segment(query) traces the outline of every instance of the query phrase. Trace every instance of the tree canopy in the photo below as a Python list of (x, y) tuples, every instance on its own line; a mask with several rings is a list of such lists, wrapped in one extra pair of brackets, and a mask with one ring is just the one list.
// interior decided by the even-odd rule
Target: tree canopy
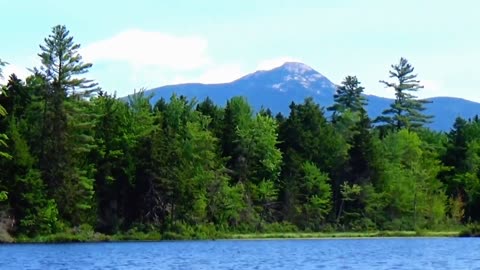
[(87, 76), (92, 64), (83, 62), (78, 45), (65, 26), (55, 26), (40, 48), (41, 67), (32, 69), (33, 74), (24, 80), (11, 73), (0, 97), (0, 210), (12, 214), (16, 221), (12, 234), (29, 237), (89, 229), (106, 234), (150, 232), (159, 232), (164, 238), (183, 236), (194, 238), (219, 232), (252, 232), (304, 230), (309, 231), (334, 230), (400, 230), (439, 229), (480, 220), (480, 122), (478, 118), (457, 120), (449, 133), (434, 132), (424, 126), (431, 118), (423, 113), (425, 101), (417, 99), (414, 94), (422, 89), (411, 64), (404, 58), (389, 71), (393, 82), (381, 81), (386, 87), (394, 89), (396, 99), (373, 124), (365, 109), (367, 102), (359, 79), (355, 76), (347, 76), (334, 94), (334, 104), (325, 110), (311, 98), (292, 104), (288, 115), (276, 114), (267, 108), (256, 111), (244, 97), (232, 97), (223, 107), (209, 99), (198, 102), (194, 99), (175, 95), (152, 104), (151, 97), (140, 91), (121, 99), (101, 89)]
[(388, 88), (392, 88), (395, 92), (395, 101), (390, 106), (390, 108), (383, 111), (382, 116), (378, 117), (375, 121), (379, 123), (383, 123), (387, 128), (397, 130), (397, 131), (403, 128), (416, 129), (423, 127), (425, 123), (429, 123), (432, 116), (425, 115), (423, 112), (425, 109), (424, 105), (429, 101), (418, 99), (415, 95), (416, 92), (423, 88), (417, 79), (417, 74), (414, 74), (414, 67), (405, 58), (401, 58), (399, 63), (391, 66), (392, 70), (389, 71), (389, 77), (394, 79), (394, 82), (383, 81), (379, 81)]

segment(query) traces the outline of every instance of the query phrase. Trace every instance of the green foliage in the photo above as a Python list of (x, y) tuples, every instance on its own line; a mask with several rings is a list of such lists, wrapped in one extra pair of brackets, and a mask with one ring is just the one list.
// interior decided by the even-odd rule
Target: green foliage
[(470, 223), (472, 224), (468, 224), (466, 228), (460, 232), (460, 236), (467, 237), (480, 237), (480, 224), (478, 223)]
[(275, 120), (270, 117), (261, 115), (259, 114), (250, 122), (245, 123), (244, 125), (237, 128), (237, 133), (239, 146), (243, 154), (248, 172), (245, 177), (252, 182), (256, 184), (263, 180), (270, 181), (276, 181), (280, 172), (280, 167), (282, 159), (282, 155), (280, 151), (277, 147), (278, 142), (277, 127)]
[(362, 190), (361, 186), (360, 186), (356, 184), (351, 184), (351, 186), (348, 182), (344, 182), (340, 187), (340, 191), (342, 203), (339, 212), (337, 219), (337, 221), (339, 220), (341, 216), (344, 212), (345, 203), (354, 202), (352, 201), (358, 200)]
[(293, 224), (292, 224), (288, 222), (275, 222), (273, 223), (269, 223), (264, 225), (263, 230), (266, 233), (294, 233), (299, 231), (299, 228)]
[(118, 230), (126, 221), (120, 218), (128, 216), (128, 211), (127, 202), (130, 200), (128, 195), (132, 188), (132, 183), (134, 183), (134, 172), (133, 151), (137, 141), (134, 131), (135, 126), (127, 104), (104, 92), (100, 92), (98, 97), (92, 99), (92, 111), (95, 116), (94, 139), (95, 148), (90, 153), (89, 158), (94, 163), (95, 173), (95, 181), (94, 186), (96, 203), (97, 219), (96, 224), (99, 231), (107, 233), (116, 233)]
[(84, 78), (78, 78), (77, 76), (82, 75), (88, 71), (92, 64), (83, 62), (82, 57), (78, 52), (80, 48), (80, 44), (75, 44), (72, 37), (67, 29), (64, 25), (57, 25), (52, 28), (52, 32), (48, 37), (44, 39), (45, 45), (40, 45), (41, 53), (37, 54), (40, 57), (42, 65), (38, 71), (45, 76), (46, 81), (52, 84), (52, 88), (53, 94), (80, 96), (88, 95), (97, 90), (97, 84), (91, 80)]
[(338, 87), (336, 92), (334, 95), (334, 104), (326, 110), (333, 111), (332, 120), (335, 123), (339, 121), (350, 122), (356, 122), (350, 120), (365, 110), (364, 108), (367, 104), (366, 98), (363, 95), (364, 87), (360, 86), (360, 82), (358, 80), (356, 76), (347, 76), (342, 83), (342, 85)]
[[(6, 134), (4, 134), (0, 133), (0, 147), (5, 147), (7, 146), (6, 141), (8, 138)], [(0, 190), (0, 202), (5, 201), (8, 197), (8, 192), (6, 191)], [(6, 158), (8, 159), (12, 157), (7, 153), (3, 151), (0, 151), (0, 157), (2, 158)], [(0, 117), (6, 115), (6, 113), (3, 107), (3, 106), (0, 105)]]
[(307, 162), (302, 165), (303, 183), (300, 187), (299, 201), (302, 206), (299, 214), (302, 216), (298, 219), (302, 220), (303, 226), (310, 229), (319, 230), (321, 225), (325, 222), (327, 216), (330, 212), (332, 208), (332, 193), (330, 184), (328, 183), (329, 179), (328, 175), (320, 171), (316, 165), (310, 162)]
[[(365, 109), (364, 89), (356, 77), (347, 76), (335, 94), (331, 121), (327, 120), (322, 107), (309, 97), (301, 104), (291, 103), (288, 117), (263, 108), (256, 114), (244, 97), (233, 97), (223, 108), (208, 98), (200, 103), (174, 94), (169, 100), (161, 99), (152, 107), (151, 98), (143, 89), (123, 99), (99, 90), (96, 83), (83, 77), (92, 65), (83, 61), (79, 53), (80, 48), (64, 26), (55, 26), (40, 48), (41, 65), (24, 82), (12, 74), (0, 97), (0, 211), (16, 221), (9, 228), (19, 241), (85, 241), (185, 239), (203, 239), (239, 237), (232, 233), (251, 233), (243, 237), (289, 237), (404, 236), (428, 235), (427, 231), (458, 227), (480, 220), (480, 118), (457, 120), (449, 134), (439, 133), (422, 127), (431, 119), (423, 114), (425, 101), (416, 99), (414, 93), (422, 88), (411, 65), (402, 58), (389, 74), (396, 82), (382, 82), (395, 90), (396, 100), (377, 121), (385, 126), (373, 127)], [(464, 235), (478, 235), (476, 225), (470, 225)], [(299, 230), (331, 232), (297, 234)], [(336, 231), (360, 231), (351, 235)], [(3, 229), (1, 238), (9, 234)]]
[[(5, 147), (7, 146), (6, 142), (9, 138), (5, 135), (7, 134), (0, 133), (0, 147)], [(5, 200), (7, 197), (7, 192), (5, 191), (0, 191), (0, 202)], [(1, 104), (0, 107), (0, 117), (3, 117), (7, 115), (7, 111), (5, 109)], [(2, 79), (3, 78), (2, 67), (6, 65), (7, 63), (2, 61), (0, 58), (0, 79)], [(4, 152), (0, 150), (0, 157), (3, 158), (10, 158), (9, 154)], [(3, 86), (1, 90), (0, 88), (0, 96), (4, 95)]]
[[(334, 195), (338, 190), (339, 182), (337, 177), (337, 171), (342, 169), (347, 158), (348, 148), (344, 137), (340, 133), (336, 132), (334, 128), (325, 118), (322, 109), (309, 98), (304, 103), (299, 105), (292, 103), (290, 107), (291, 111), (288, 119), (285, 120), (280, 127), (280, 148), (283, 153), (284, 160), (283, 161), (282, 180), (280, 186), (281, 198), (283, 206), (283, 215), (286, 220), (295, 224), (305, 227), (305, 223), (298, 214), (302, 212), (303, 204), (307, 200), (299, 201), (298, 198), (304, 196), (303, 190), (305, 186), (304, 180), (305, 178), (304, 163), (312, 164), (327, 177), (331, 180), (331, 188)], [(318, 215), (323, 216), (321, 220), (316, 221), (313, 227), (319, 227), (326, 215), (323, 210), (319, 213), (315, 207), (313, 210)], [(319, 204), (323, 200), (314, 197), (309, 198), (310, 206)], [(335, 206), (335, 202), (332, 202), (332, 206)]]
[(95, 242), (104, 241), (108, 241), (113, 240), (109, 236), (94, 232), (93, 228), (87, 224), (83, 224), (67, 230), (65, 231), (47, 235), (41, 235), (33, 238), (29, 238), (23, 239), (20, 236), (20, 242), (30, 242), (53, 243), (67, 243), (84, 242), (97, 241)]
[(28, 146), (19, 131), (19, 124), (15, 123), (15, 119), (11, 119), (8, 132), (12, 139), (12, 143), (9, 148), (12, 157), (7, 166), (9, 170), (4, 172), (8, 178), (12, 180), (9, 184), (9, 189), (11, 192), (9, 199), (12, 209), (19, 221), (19, 232), (32, 236), (38, 234), (48, 234), (53, 233), (57, 230), (58, 214), (57, 206), (54, 201), (46, 197), (46, 189), (39, 171), (34, 168), (35, 162), (29, 151)]
[(411, 229), (419, 227), (426, 227), (433, 228), (445, 220), (447, 198), (444, 192), (442, 183), (438, 180), (438, 176), (444, 169), (435, 153), (423, 148), (422, 143), (417, 134), (402, 129), (400, 132), (391, 134), (386, 137), (383, 144), (383, 153), (385, 159), (380, 170), (380, 182), (386, 201), (385, 210), (389, 218), (392, 222), (385, 225), (394, 229)]
[(451, 131), (448, 135), (446, 146), (446, 150), (442, 158), (445, 164), (452, 169), (442, 175), (442, 179), (446, 184), (448, 192), (451, 198), (462, 198), (464, 205), (465, 217), (469, 217), (475, 221), (480, 219), (480, 212), (477, 210), (480, 204), (480, 182), (479, 178), (480, 160), (480, 123), (478, 117), (470, 120), (457, 119)]
[(228, 157), (227, 168), (232, 170), (234, 181), (245, 181), (246, 175), (246, 166), (245, 162), (246, 160), (243, 156), (242, 148), (239, 146), (240, 141), (238, 131), (247, 130), (246, 126), (251, 122), (252, 114), (252, 110), (245, 98), (239, 97), (235, 97), (227, 102), (224, 115), (221, 143), (222, 156)]
[(94, 166), (85, 158), (94, 147), (92, 129), (93, 125), (92, 118), (88, 110), (88, 105), (84, 99), (97, 91), (96, 84), (91, 80), (79, 77), (87, 72), (92, 65), (88, 63), (83, 63), (82, 58), (78, 52), (80, 45), (73, 42), (73, 38), (65, 26), (58, 25), (52, 28), (52, 33), (44, 40), (45, 44), (40, 46), (41, 51), (39, 55), (42, 65), (39, 69), (33, 71), (45, 81), (40, 92), (44, 99), (41, 133), (40, 162), (40, 169), (47, 184), (49, 193), (55, 200), (59, 208), (60, 215), (74, 225), (90, 222), (91, 212), (93, 201), (93, 180)]
[(383, 111), (382, 116), (378, 117), (375, 121), (379, 123), (384, 123), (384, 127), (391, 130), (399, 130), (404, 128), (413, 129), (417, 129), (422, 128), (424, 124), (429, 123), (432, 117), (423, 114), (425, 107), (424, 105), (429, 102), (425, 100), (418, 100), (414, 93), (424, 87), (419, 84), (421, 82), (416, 79), (417, 75), (413, 73), (415, 68), (404, 58), (401, 58), (398, 64), (391, 66), (390, 78), (395, 78), (396, 82), (379, 81), (389, 88), (393, 88), (395, 92), (395, 101), (391, 105), (389, 109)]
[(222, 131), (224, 115), (224, 109), (213, 103), (211, 99), (207, 97), (205, 100), (197, 105), (196, 110), (202, 114), (202, 115), (207, 116), (210, 120), (208, 124), (208, 128), (213, 134), (217, 138), (222, 138)]

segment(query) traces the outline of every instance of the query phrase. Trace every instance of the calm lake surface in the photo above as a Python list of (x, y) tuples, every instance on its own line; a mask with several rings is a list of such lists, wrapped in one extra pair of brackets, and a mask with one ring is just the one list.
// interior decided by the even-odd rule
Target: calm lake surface
[(480, 269), (480, 239), (464, 238), (377, 238), (371, 239), (274, 240), (217, 241), (155, 242), (125, 243), (61, 244), (19, 245), (0, 245), (0, 269), (290, 269), (423, 269)]

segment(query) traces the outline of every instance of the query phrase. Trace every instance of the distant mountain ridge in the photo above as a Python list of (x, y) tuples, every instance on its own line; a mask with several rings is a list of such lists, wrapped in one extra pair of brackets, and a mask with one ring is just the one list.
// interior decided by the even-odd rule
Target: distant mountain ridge
[[(311, 96), (318, 103), (325, 108), (333, 103), (333, 96), (336, 90), (336, 85), (327, 78), (312, 68), (302, 63), (288, 62), (274, 69), (254, 72), (229, 83), (215, 84), (207, 84), (193, 83), (163, 86), (145, 91), (153, 96), (150, 102), (155, 103), (162, 97), (168, 100), (173, 93), (191, 98), (195, 98), (200, 101), (209, 96), (216, 104), (224, 105), (227, 100), (235, 96), (245, 96), (251, 105), (256, 109), (263, 107), (271, 109), (274, 113), (281, 112), (288, 115), (290, 102), (302, 103), (304, 99)], [(480, 103), (452, 97), (437, 97), (428, 99), (433, 102), (427, 105), (426, 113), (436, 116), (430, 127), (436, 130), (447, 131), (451, 128), (456, 117), (470, 118), (480, 113)], [(372, 118), (377, 116), (392, 103), (392, 99), (385, 98), (372, 95), (366, 95), (368, 102), (367, 111)]]

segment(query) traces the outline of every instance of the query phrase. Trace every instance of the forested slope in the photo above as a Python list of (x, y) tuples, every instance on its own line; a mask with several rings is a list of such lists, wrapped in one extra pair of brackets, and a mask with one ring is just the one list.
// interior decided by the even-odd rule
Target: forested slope
[[(9, 217), (9, 229), (14, 235), (31, 237), (67, 231), (73, 228), (86, 227), (107, 234), (136, 230), (182, 233), (195, 230), (249, 232), (276, 230), (389, 230), (442, 229), (478, 220), (480, 216), (480, 119), (458, 119), (448, 134), (424, 128), (432, 119), (424, 113), (425, 101), (416, 99), (414, 93), (421, 90), (421, 82), (417, 80), (410, 63), (403, 58), (391, 68), (390, 77), (383, 83), (396, 91), (396, 98), (378, 119), (371, 119), (366, 115), (363, 88), (356, 76), (347, 76), (333, 97), (334, 103), (330, 108), (322, 108), (309, 97), (300, 103), (292, 103), (288, 115), (272, 115), (267, 108), (256, 114), (245, 98), (234, 97), (222, 108), (208, 99), (198, 102), (174, 95), (169, 100), (161, 99), (152, 107), (148, 96), (141, 92), (135, 94), (126, 102), (113, 96), (88, 79), (90, 64), (84, 63), (78, 53), (79, 47), (64, 26), (55, 26), (40, 48), (41, 66), (34, 69), (34, 74), (23, 81), (11, 74), (0, 96), (1, 113), (0, 128), (0, 193), (2, 217)], [(333, 115), (327, 118), (326, 110)]]

